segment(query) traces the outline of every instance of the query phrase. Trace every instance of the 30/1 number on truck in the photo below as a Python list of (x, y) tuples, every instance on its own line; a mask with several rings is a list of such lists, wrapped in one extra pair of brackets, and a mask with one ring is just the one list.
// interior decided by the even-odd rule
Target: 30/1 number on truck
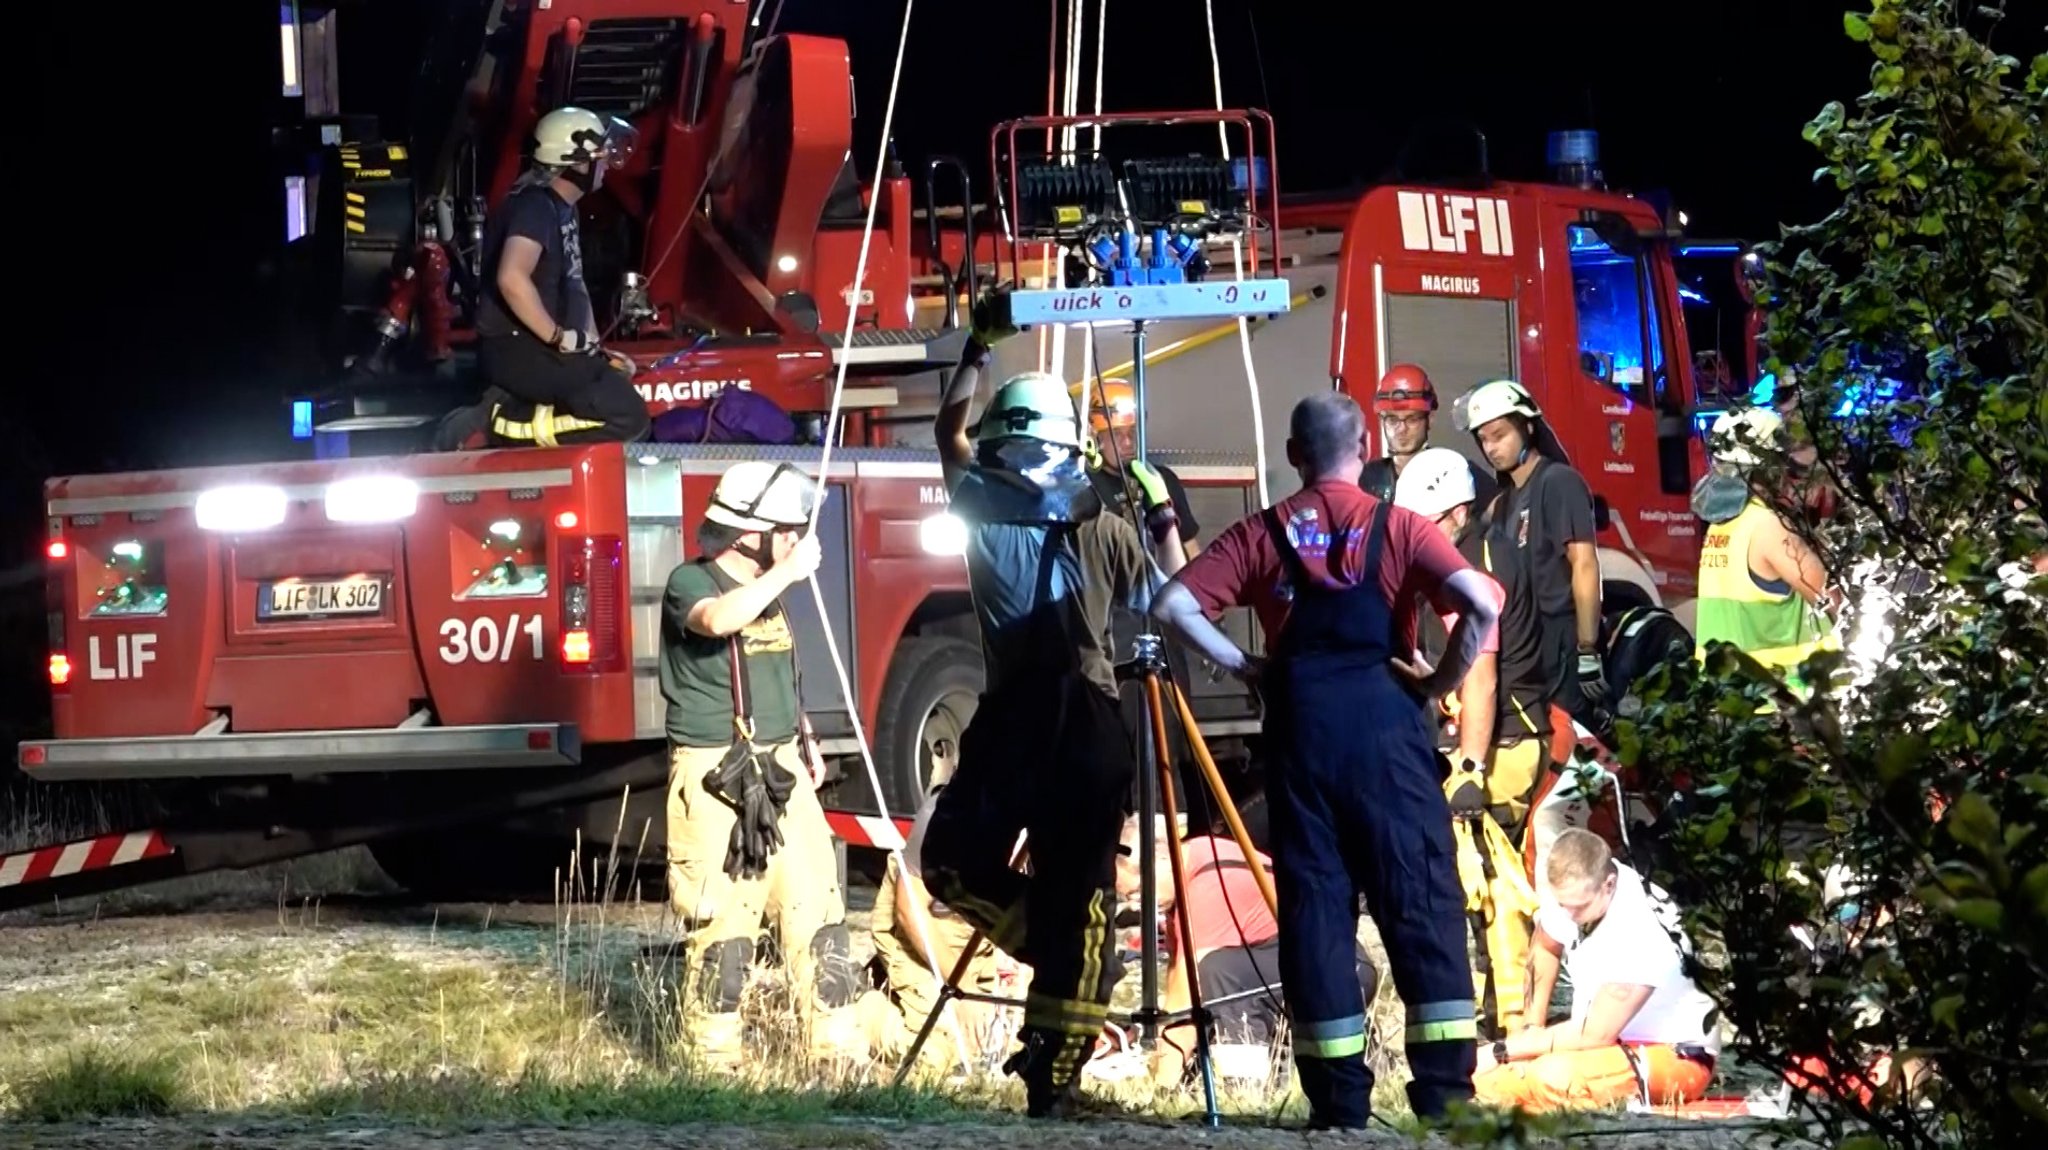
[(537, 615), (523, 615), (515, 613), (503, 620), (487, 616), (469, 620), (451, 618), (443, 621), (438, 628), (442, 642), (437, 652), (445, 663), (489, 662), (508, 663), (521, 656), (536, 661), (542, 660), (544, 649), (541, 618)]

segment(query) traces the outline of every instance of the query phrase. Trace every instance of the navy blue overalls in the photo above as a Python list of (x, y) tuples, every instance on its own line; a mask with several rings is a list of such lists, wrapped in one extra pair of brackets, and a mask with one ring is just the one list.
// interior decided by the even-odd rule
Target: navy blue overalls
[[(1371, 520), (1359, 585), (1336, 591), (1311, 578), (1274, 509), (1263, 518), (1293, 586), (1291, 609), (1262, 674), (1282, 980), (1292, 1022), (1297, 1073), (1317, 1127), (1361, 1127), (1370, 1118), (1373, 1077), (1364, 1060), (1368, 1010), (1353, 967), (1361, 892), (1387, 946), (1394, 984), (1407, 1007), (1406, 1052), (1414, 1077), (1407, 1094), (1418, 1116), (1439, 1117), (1451, 1100), (1471, 1098), (1477, 1028), (1464, 920), (1449, 814), (1423, 703), (1390, 670), (1395, 618), (1377, 577), (1391, 506), (1382, 501)], [(1328, 550), (1334, 561), (1348, 541), (1332, 537)]]

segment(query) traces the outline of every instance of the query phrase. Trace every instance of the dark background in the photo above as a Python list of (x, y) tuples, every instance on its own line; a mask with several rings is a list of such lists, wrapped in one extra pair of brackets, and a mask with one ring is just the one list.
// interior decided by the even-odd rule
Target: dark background
[[(13, 378), (0, 424), (0, 743), (41, 723), (40, 484), (47, 475), (281, 458), (305, 452), (287, 437), (289, 398), (308, 390), (293, 338), (307, 323), (279, 275), (284, 212), (270, 147), (270, 129), (294, 113), (280, 91), (276, 5), (265, 1), (223, 5), (119, 5), (97, 10), (91, 23), (16, 39), (18, 68), (34, 78), (31, 111), (9, 147)], [(1496, 174), (1540, 176), (1546, 131), (1597, 128), (1610, 184), (1638, 190), (1670, 188), (1700, 236), (1764, 239), (1827, 211), (1826, 192), (1810, 183), (1818, 160), (1799, 128), (1826, 101), (1864, 92), (1869, 56), (1843, 36), (1836, 4), (1729, 0), (1670, 6), (1628, 3), (1366, 5), (1216, 0), (1225, 100), (1270, 109), (1278, 123), (1282, 190), (1348, 187), (1384, 173), (1413, 125), (1428, 118), (1467, 119), (1485, 131)], [(915, 168), (933, 152), (983, 157), (996, 120), (1044, 112), (1051, 4), (1037, 0), (963, 3), (917, 2), (894, 126), (902, 159)], [(1202, 5), (1118, 0), (1109, 7), (1108, 110), (1214, 106)], [(401, 132), (422, 33), (440, 0), (361, 0), (341, 12), (342, 104)], [(781, 28), (848, 39), (857, 80), (856, 158), (865, 177), (875, 153), (903, 9), (867, 0), (786, 0)]]

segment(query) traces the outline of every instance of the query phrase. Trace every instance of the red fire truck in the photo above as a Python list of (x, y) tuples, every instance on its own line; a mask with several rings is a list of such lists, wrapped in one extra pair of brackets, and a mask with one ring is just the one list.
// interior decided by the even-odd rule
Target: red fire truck
[[(806, 706), (842, 776), (828, 797), (836, 830), (853, 845), (890, 845), (940, 753), (970, 717), (982, 676), (963, 565), (943, 543), (946, 500), (928, 430), (965, 301), (1010, 250), (999, 209), (976, 201), (965, 164), (933, 161), (921, 211), (894, 161), (862, 182), (853, 168), (849, 61), (843, 42), (749, 28), (745, 6), (711, 0), (548, 0), (453, 6), (449, 51), (428, 58), (423, 84), (446, 95), (447, 117), (394, 144), (314, 98), (333, 89), (333, 13), (287, 23), (325, 169), (302, 177), (313, 242), (328, 242), (342, 301), (373, 341), (316, 411), (318, 458), (265, 465), (55, 478), (46, 485), (52, 737), (19, 747), (20, 769), (38, 781), (147, 780), (167, 817), (159, 824), (0, 857), (0, 907), (366, 842), (392, 876), (424, 893), (488, 892), (499, 878), (547, 880), (572, 830), (596, 851), (616, 840), (660, 858), (663, 708), (655, 672), (661, 592), (722, 469), (742, 457), (818, 466), (819, 446), (641, 444), (408, 454), (433, 416), (474, 393), (465, 330), (483, 214), (517, 176), (522, 143), (539, 113), (572, 103), (635, 124), (641, 149), (583, 208), (589, 281), (654, 413), (740, 387), (768, 396), (820, 435), (840, 366), (849, 374), (819, 529), (827, 558), (816, 597), (792, 594)], [(1674, 228), (1646, 201), (1601, 188), (1587, 138), (1566, 138), (1556, 181), (1510, 184), (1473, 172), (1279, 204), (1275, 228), (1293, 308), (1272, 320), (1152, 325), (1151, 454), (1180, 472), (1207, 533), (1257, 506), (1252, 400), (1276, 439), (1263, 477), (1273, 499), (1294, 488), (1277, 444), (1293, 401), (1334, 383), (1365, 400), (1389, 363), (1423, 363), (1446, 399), (1489, 377), (1528, 383), (1602, 501), (1602, 562), (1610, 604), (1690, 599), (1698, 542), (1685, 496), (1702, 463)], [(1074, 331), (1042, 329), (1003, 344), (1003, 365), (1119, 376), (1118, 350)], [(1241, 690), (1196, 676), (1192, 705), (1218, 751), (1241, 750), (1257, 720)], [(1003, 269), (1023, 287), (1044, 286), (1058, 259)], [(879, 199), (865, 275), (854, 284), (868, 204)], [(885, 803), (877, 804), (858, 750), (867, 733)], [(939, 203), (938, 176), (951, 173), (962, 194)], [(1249, 618), (1231, 619), (1241, 642), (1257, 644)], [(1471, 453), (1445, 419), (1434, 435)]]

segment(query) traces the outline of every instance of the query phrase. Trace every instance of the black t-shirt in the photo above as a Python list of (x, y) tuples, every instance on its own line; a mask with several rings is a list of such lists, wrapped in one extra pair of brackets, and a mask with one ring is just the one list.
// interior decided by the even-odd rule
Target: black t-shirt
[[(566, 202), (547, 183), (533, 183), (514, 188), (490, 219), (483, 238), (481, 296), (476, 324), (479, 336), (500, 336), (525, 332), (527, 327), (512, 314), (496, 284), (497, 270), (507, 238), (518, 235), (539, 244), (543, 252), (531, 276), (543, 307), (559, 326), (568, 330), (584, 330), (592, 325), (592, 306), (583, 278), (579, 222), (574, 206)], [(551, 332), (528, 333), (545, 340)]]
[[(1107, 512), (1127, 517), (1128, 494), (1126, 477), (1121, 466), (1113, 466), (1105, 461), (1104, 465), (1089, 472), (1090, 481)], [(1199, 536), (1200, 526), (1193, 513), (1181, 480), (1171, 468), (1155, 463), (1150, 465), (1158, 472), (1177, 513), (1183, 544)]]
[(1524, 487), (1505, 486), (1483, 521), (1482, 555), (1485, 567), (1502, 584), (1506, 600), (1499, 622), (1500, 674), (1498, 736), (1505, 738), (1525, 729), (1542, 735), (1549, 731), (1548, 708), (1574, 670), (1576, 626), (1567, 543), (1595, 540), (1592, 496), (1583, 478), (1571, 468), (1546, 458), (1537, 465)]

